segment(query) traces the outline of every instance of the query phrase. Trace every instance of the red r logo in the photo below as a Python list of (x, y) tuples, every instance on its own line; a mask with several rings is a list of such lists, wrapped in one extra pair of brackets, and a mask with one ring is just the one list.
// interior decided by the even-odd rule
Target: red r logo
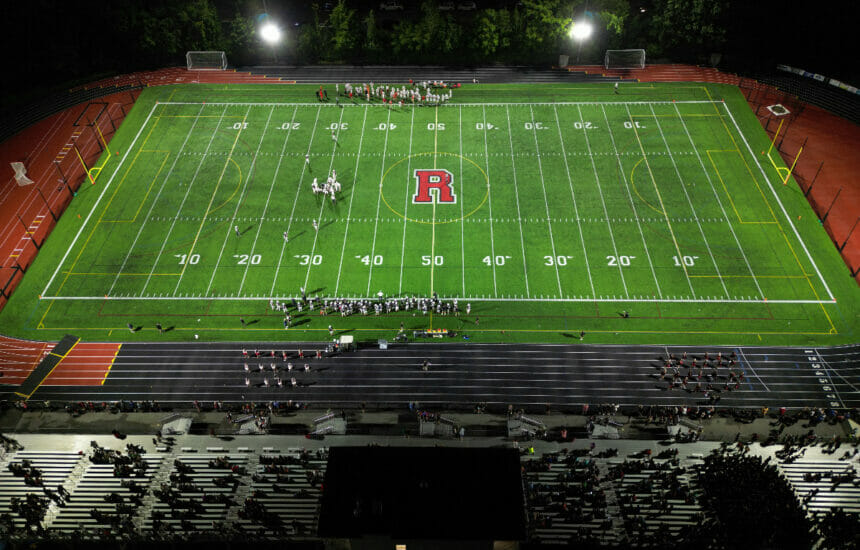
[(442, 169), (414, 169), (414, 175), (417, 185), (416, 192), (413, 196), (412, 201), (414, 204), (435, 202), (440, 203), (456, 203), (456, 196), (452, 188), (453, 180), (453, 176), (449, 171)]

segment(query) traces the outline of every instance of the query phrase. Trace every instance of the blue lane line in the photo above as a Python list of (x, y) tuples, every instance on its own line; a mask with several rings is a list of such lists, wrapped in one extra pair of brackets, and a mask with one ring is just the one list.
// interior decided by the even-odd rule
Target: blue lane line
[(736, 348), (734, 350), (737, 357), (738, 364), (741, 368), (744, 374), (746, 380), (749, 386), (750, 390), (754, 389), (750, 379), (746, 372), (745, 368), (744, 368), (742, 359), (741, 358), (740, 349)]

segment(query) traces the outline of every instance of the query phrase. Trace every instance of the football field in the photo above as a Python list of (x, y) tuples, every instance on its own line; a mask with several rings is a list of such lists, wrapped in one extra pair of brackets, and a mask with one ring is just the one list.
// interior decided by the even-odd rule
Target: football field
[[(698, 333), (709, 339), (753, 341), (770, 332), (794, 343), (828, 340), (855, 328), (856, 315), (836, 306), (839, 292), (856, 302), (857, 288), (833, 281), (839, 260), (820, 228), (793, 181), (784, 186), (766, 151), (766, 138), (736, 88), (630, 86), (615, 96), (606, 85), (584, 90), (529, 95), (503, 86), (455, 90), (453, 100), (442, 106), (390, 106), (367, 101), (309, 102), (309, 92), (250, 94), (228, 88), (174, 87), (145, 93), (110, 146), (113, 151), (93, 185), (85, 184), (75, 204), (81, 219), (67, 215), (39, 257), (40, 280), (26, 279), (38, 295), (20, 328), (64, 332), (79, 328), (112, 337), (129, 322), (147, 327), (168, 318), (178, 340), (200, 332), (212, 339), (237, 338), (239, 316), (255, 320), (243, 336), (305, 338), (333, 321), (308, 315), (289, 332), (267, 304), (308, 294), (328, 298), (367, 299), (435, 295), (473, 306), (469, 319), (403, 315), (337, 320), (338, 328), (386, 334), (407, 320), (409, 328), (444, 327), (487, 339), (556, 339), (587, 332), (601, 341), (679, 341)], [(334, 172), (343, 189), (333, 197), (312, 192)]]

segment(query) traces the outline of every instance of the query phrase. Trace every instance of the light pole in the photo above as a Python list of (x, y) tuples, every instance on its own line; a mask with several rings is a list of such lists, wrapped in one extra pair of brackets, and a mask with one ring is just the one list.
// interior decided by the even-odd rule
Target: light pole
[(579, 21), (574, 21), (569, 32), (570, 37), (578, 43), (577, 60), (577, 64), (580, 64), (581, 50), (583, 41), (587, 39), (591, 34), (593, 29), (591, 24), (583, 18)]
[(271, 47), (272, 50), (274, 63), (277, 63), (276, 45), (280, 42), (282, 35), (281, 29), (274, 22), (268, 21), (262, 25), (259, 30), (259, 33), (264, 42), (268, 43)]

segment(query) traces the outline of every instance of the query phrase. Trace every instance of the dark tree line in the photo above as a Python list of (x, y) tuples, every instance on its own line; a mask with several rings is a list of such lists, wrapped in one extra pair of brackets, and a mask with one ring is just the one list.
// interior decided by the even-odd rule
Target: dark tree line
[[(835, 5), (814, 6), (816, 17), (806, 17), (776, 0), (524, 0), (479, 0), (479, 9), (472, 12), (438, 10), (438, 0), (408, 1), (406, 12), (381, 12), (377, 0), (344, 0), (313, 3), (306, 0), (129, 0), (57, 2), (53, 0), (28, 0), (4, 5), (6, 29), (2, 35), (7, 70), (13, 71), (0, 98), (6, 104), (30, 95), (30, 88), (61, 84), (67, 88), (75, 79), (88, 80), (104, 75), (183, 64), (187, 50), (225, 50), (232, 66), (278, 63), (421, 64), (475, 65), (499, 63), (541, 65), (556, 64), (560, 53), (585, 63), (600, 63), (605, 49), (645, 48), (649, 61), (664, 60), (709, 64), (714, 60), (712, 53), (722, 54), (723, 66), (749, 68), (781, 61), (848, 80), (857, 69), (837, 54), (852, 34), (840, 32), (850, 21)], [(266, 8), (284, 29), (284, 41), (274, 48), (263, 43), (257, 33)], [(567, 34), (574, 19), (591, 21), (595, 33), (579, 47)]]

